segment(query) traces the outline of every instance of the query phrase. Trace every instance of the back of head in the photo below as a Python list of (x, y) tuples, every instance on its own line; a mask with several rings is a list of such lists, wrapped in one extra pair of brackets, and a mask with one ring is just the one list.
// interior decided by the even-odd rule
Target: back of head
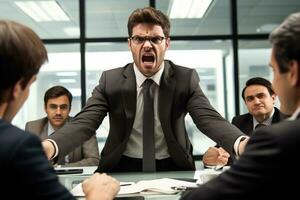
[(45, 92), (44, 99), (44, 105), (46, 106), (49, 99), (58, 98), (58, 97), (66, 95), (68, 98), (70, 106), (71, 106), (72, 100), (72, 95), (69, 90), (68, 91), (65, 87), (57, 85), (58, 86), (54, 86), (50, 88)]
[(250, 79), (245, 83), (245, 87), (243, 88), (242, 93), (241, 95), (244, 100), (245, 100), (245, 96), (244, 95), (246, 88), (252, 85), (259, 85), (263, 86), (267, 88), (270, 95), (276, 94), (275, 93), (272, 86), (271, 82), (266, 79), (265, 79), (261, 77), (255, 77)]
[(4, 20), (0, 20), (0, 103), (10, 100), (8, 95), (5, 93), (11, 88), (20, 80), (23, 88), (24, 89), (27, 84), (32, 77), (37, 74), (41, 66), (47, 59), (47, 53), (45, 47), (39, 37), (28, 27), (13, 21)]
[(132, 30), (134, 26), (138, 24), (145, 23), (150, 24), (157, 25), (161, 26), (165, 35), (165, 37), (169, 37), (170, 35), (170, 22), (167, 16), (163, 13), (162, 12), (151, 7), (144, 7), (146, 8), (135, 9), (129, 17), (127, 26), (128, 30), (128, 34), (130, 38), (132, 35)]
[(279, 65), (279, 69), (281, 73), (283, 73), (289, 71), (288, 65), (289, 61), (294, 60), (296, 60), (299, 64), (300, 62), (300, 12), (299, 12), (292, 14), (287, 17), (282, 24), (272, 31), (269, 37), (270, 42), (273, 46), (274, 54), (276, 61)]

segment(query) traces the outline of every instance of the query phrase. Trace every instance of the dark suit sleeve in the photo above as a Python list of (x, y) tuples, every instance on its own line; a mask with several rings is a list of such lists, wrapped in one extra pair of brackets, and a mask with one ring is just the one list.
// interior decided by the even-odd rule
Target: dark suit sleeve
[(231, 153), (234, 151), (233, 146), (236, 139), (243, 134), (241, 131), (231, 124), (226, 120), (212, 107), (207, 98), (204, 94), (199, 85), (199, 78), (195, 70), (192, 71), (190, 82), (190, 97), (187, 104), (187, 109), (198, 129), (221, 146), (227, 151)]
[(261, 131), (251, 138), (244, 153), (237, 162), (233, 164), (231, 168), (223, 173), (219, 176), (195, 190), (185, 194), (182, 199), (186, 200), (191, 199), (215, 200), (222, 199), (254, 199), (261, 194), (260, 190), (266, 191), (266, 187), (272, 188), (271, 184), (274, 182), (274, 174), (279, 171), (278, 163), (280, 162), (279, 156), (279, 146), (272, 134)]
[(96, 134), (96, 131), (102, 122), (108, 111), (108, 103), (106, 98), (105, 91), (106, 74), (104, 71), (101, 77), (99, 85), (94, 88), (92, 95), (88, 100), (86, 106), (68, 123), (63, 127), (50, 136), (49, 138), (54, 140), (57, 144), (59, 149), (59, 155), (64, 156), (68, 154), (78, 146), (89, 139)]
[[(11, 168), (14, 169), (14, 173), (11, 177), (12, 181), (18, 181), (18, 184), (24, 186), (24, 188), (18, 188), (17, 192), (23, 192), (25, 196), (29, 197), (33, 199), (54, 199), (59, 200), (70, 199), (74, 199), (74, 198), (65, 187), (61, 185), (53, 169), (50, 165), (44, 153), (39, 138), (28, 133), (23, 136), (18, 143), (12, 150), (12, 160), (10, 164)], [(16, 179), (12, 178), (16, 176)]]
[(238, 122), (237, 124), (237, 117), (236, 116), (234, 117), (233, 118), (231, 123), (236, 126), (237, 126)]
[[(96, 135), (93, 136), (87, 141), (83, 143), (84, 144), (80, 146), (81, 148), (81, 155), (74, 155), (74, 157), (81, 156), (83, 157), (79, 158), (75, 158), (75, 159), (79, 159), (78, 161), (63, 165), (66, 167), (85, 166), (98, 166), (99, 164), (99, 159), (100, 161), (99, 154), (98, 145)], [(74, 151), (73, 154), (76, 154), (76, 151)]]

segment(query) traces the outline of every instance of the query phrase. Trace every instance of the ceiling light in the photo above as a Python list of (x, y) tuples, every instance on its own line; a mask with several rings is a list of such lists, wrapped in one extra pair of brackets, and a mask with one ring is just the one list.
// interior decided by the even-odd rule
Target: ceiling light
[(76, 83), (76, 80), (74, 79), (59, 79), (59, 82), (62, 83)]
[(37, 22), (41, 22), (60, 21), (70, 21), (70, 18), (56, 1), (15, 1), (15, 4), (27, 15)]
[(275, 28), (279, 26), (279, 24), (266, 24), (262, 25), (258, 28), (256, 30), (257, 33), (268, 33), (275, 29)]
[(80, 33), (79, 27), (65, 27), (63, 30), (65, 34), (71, 37), (79, 37)]
[(202, 18), (208, 9), (210, 5), (212, 2), (212, 0), (184, 0), (186, 1), (180, 0), (173, 0), (169, 16), (174, 19), (175, 18)]

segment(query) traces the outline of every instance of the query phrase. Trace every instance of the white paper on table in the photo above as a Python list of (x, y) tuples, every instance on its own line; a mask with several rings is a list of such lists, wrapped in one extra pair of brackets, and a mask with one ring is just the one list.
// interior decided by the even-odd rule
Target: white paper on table
[[(174, 179), (166, 178), (160, 178), (162, 179), (147, 180), (143, 180), (136, 183), (132, 183), (131, 185), (121, 186), (126, 184), (126, 182), (121, 182), (120, 185), (120, 190), (118, 194), (118, 195), (131, 194), (139, 193), (148, 194), (158, 194), (156, 193), (165, 194), (174, 194), (186, 189), (187, 188), (195, 188), (199, 186), (196, 183), (192, 182), (178, 180)], [(77, 185), (71, 190), (71, 193), (75, 196), (84, 196), (81, 183)]]

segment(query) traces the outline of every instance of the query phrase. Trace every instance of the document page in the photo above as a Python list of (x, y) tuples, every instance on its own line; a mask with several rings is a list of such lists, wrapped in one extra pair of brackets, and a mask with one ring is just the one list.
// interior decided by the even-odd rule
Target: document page
[[(118, 195), (135, 194), (139, 193), (144, 194), (174, 194), (182, 191), (188, 188), (195, 188), (199, 186), (196, 183), (192, 182), (178, 180), (174, 179), (166, 178), (160, 178), (162, 179), (147, 180), (143, 180), (135, 183), (125, 182), (121, 182), (120, 185), (120, 190), (118, 194)], [(71, 193), (75, 196), (84, 196), (82, 189), (81, 183), (80, 183), (72, 189)]]

